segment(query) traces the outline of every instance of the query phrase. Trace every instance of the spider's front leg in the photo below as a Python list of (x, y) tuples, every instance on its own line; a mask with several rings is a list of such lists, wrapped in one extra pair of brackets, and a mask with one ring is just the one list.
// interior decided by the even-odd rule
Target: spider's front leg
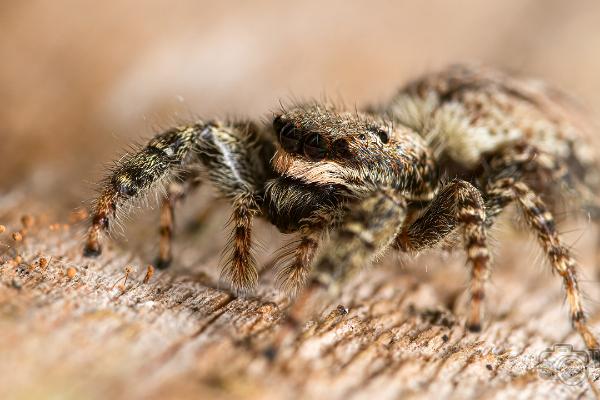
[(313, 261), (323, 236), (331, 224), (332, 220), (333, 210), (327, 208), (318, 211), (304, 223), (300, 229), (300, 238), (296, 241), (294, 241), (284, 248), (279, 260), (277, 260), (278, 267), (277, 278), (279, 285), (285, 292), (294, 297), (303, 289), (306, 284), (312, 269)]
[[(272, 174), (269, 161), (274, 152), (273, 143), (251, 123), (242, 123), (227, 125), (216, 123), (199, 123), (191, 126), (174, 129), (158, 135), (141, 150), (122, 159), (108, 178), (97, 201), (84, 252), (88, 256), (100, 255), (100, 237), (109, 227), (120, 209), (130, 201), (144, 196), (161, 182), (168, 183), (176, 179), (179, 171), (188, 169), (198, 163), (204, 168), (208, 178), (221, 193), (232, 201), (233, 207), (232, 221), (233, 227), (229, 248), (229, 258), (223, 272), (230, 280), (235, 290), (247, 290), (256, 284), (257, 274), (251, 253), (251, 226), (253, 217), (260, 211), (261, 193), (265, 182)], [(162, 227), (172, 228), (172, 207), (168, 203), (163, 209)], [(163, 256), (168, 258), (169, 254), (166, 248)]]
[(485, 222), (486, 217), (484, 202), (479, 190), (469, 183), (462, 180), (454, 180), (444, 186), (419, 218), (409, 225), (404, 227), (396, 239), (396, 245), (403, 251), (415, 252), (432, 247), (450, 234), (457, 226), (461, 226), (468, 262), (471, 268), (471, 278), (470, 291), (471, 299), (467, 327), (472, 331), (480, 331), (483, 314), (483, 302), (485, 295), (485, 285), (489, 278), (489, 265), (490, 255), (487, 245)]
[(168, 182), (174, 178), (177, 170), (184, 168), (192, 160), (194, 145), (203, 126), (200, 124), (187, 127), (175, 128), (156, 136), (142, 149), (135, 153), (124, 156), (116, 165), (112, 172), (105, 180), (100, 194), (95, 203), (91, 226), (88, 231), (84, 252), (85, 256), (91, 257), (100, 255), (102, 251), (101, 242), (101, 237), (103, 233), (108, 231), (121, 207), (128, 202), (137, 199), (144, 198), (154, 188)]
[(338, 292), (340, 285), (362, 269), (368, 266), (390, 246), (402, 225), (406, 212), (404, 200), (399, 197), (394, 193), (380, 192), (358, 201), (349, 204), (344, 208), (343, 218), (339, 224), (333, 227), (329, 240), (322, 248), (304, 290), (294, 300), (283, 318), (284, 324), (274, 340), (274, 344), (266, 352), (269, 357), (274, 356), (284, 340), (295, 332), (310, 312), (310, 307), (315, 301), (323, 296), (330, 298)]

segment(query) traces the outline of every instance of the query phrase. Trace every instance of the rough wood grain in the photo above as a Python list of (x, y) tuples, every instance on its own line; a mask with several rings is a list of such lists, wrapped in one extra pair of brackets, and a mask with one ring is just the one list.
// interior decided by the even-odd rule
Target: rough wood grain
[[(466, 274), (462, 255), (442, 256), (436, 252), (412, 260), (391, 256), (346, 287), (341, 297), (323, 305), (295, 340), (287, 342), (272, 364), (261, 354), (273, 338), (285, 299), (274, 289), (272, 273), (266, 272), (255, 298), (237, 298), (218, 288), (219, 250), (224, 240), (220, 227), (226, 218), (226, 210), (211, 213), (203, 228), (182, 225), (177, 245), (179, 261), (171, 271), (158, 271), (144, 284), (147, 263), (154, 255), (151, 221), (137, 221), (127, 234), (144, 236), (149, 243), (133, 240), (127, 243), (114, 242), (100, 260), (81, 258), (81, 225), (78, 214), (50, 213), (46, 205), (29, 201), (25, 192), (5, 192), (0, 203), (0, 221), (7, 229), (0, 237), (2, 257), (0, 267), (0, 399), (33, 399), (42, 398), (93, 399), (238, 398), (247, 399), (316, 398), (339, 399), (381, 398), (594, 398), (591, 382), (599, 377), (599, 369), (588, 369), (589, 380), (573, 386), (564, 384), (557, 375), (541, 376), (539, 354), (554, 343), (570, 343), (581, 349), (579, 338), (570, 330), (558, 278), (548, 274), (527, 237), (517, 236), (509, 227), (497, 233), (496, 266), (488, 302), (488, 324), (479, 336), (463, 330)], [(278, 234), (263, 226), (258, 235), (267, 244), (258, 257), (264, 265), (281, 240)], [(578, 245), (587, 276), (591, 276), (593, 234), (587, 230)], [(22, 218), (25, 209), (33, 219), (33, 225), (24, 229)], [(126, 265), (136, 268), (122, 287)], [(341, 315), (335, 310), (339, 303), (349, 308), (349, 314)], [(598, 289), (586, 284), (590, 297), (597, 297)], [(600, 327), (598, 313), (591, 314), (593, 327)], [(24, 238), (16, 243), (11, 234), (19, 231)], [(42, 256), (51, 262), (43, 269), (39, 262)]]

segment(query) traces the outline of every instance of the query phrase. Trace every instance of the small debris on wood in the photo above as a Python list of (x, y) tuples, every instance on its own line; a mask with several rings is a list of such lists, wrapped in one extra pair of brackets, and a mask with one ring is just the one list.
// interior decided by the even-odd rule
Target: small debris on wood
[(13, 278), (11, 282), (11, 286), (16, 289), (19, 290), (22, 288), (22, 284), (21, 283), (18, 279), (14, 278)]
[[(116, 287), (122, 292), (126, 292), (126, 286), (129, 275), (133, 272), (135, 272), (135, 268), (131, 265), (127, 265), (124, 270), (125, 273), (123, 277), (119, 278), (113, 285), (110, 290), (112, 290)], [(123, 280), (122, 284), (120, 282)]]
[(52, 231), (56, 231), (60, 229), (60, 224), (56, 223), (49, 225), (49, 230)]
[(73, 267), (68, 267), (66, 271), (66, 274), (69, 279), (73, 279), (75, 276), (77, 272), (75, 268)]
[(42, 257), (38, 260), (38, 266), (42, 269), (46, 269), (46, 266), (47, 268), (49, 262), (48, 261), (46, 258)]
[(33, 216), (26, 214), (21, 217), (21, 222), (24, 228), (27, 229), (31, 228), (34, 225), (35, 221)]
[(349, 311), (348, 308), (342, 305), (338, 305), (337, 307), (337, 311), (338, 311), (340, 315), (347, 315)]

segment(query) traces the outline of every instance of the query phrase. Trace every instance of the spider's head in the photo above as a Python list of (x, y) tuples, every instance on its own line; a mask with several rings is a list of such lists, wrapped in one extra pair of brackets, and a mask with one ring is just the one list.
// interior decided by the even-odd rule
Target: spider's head
[(379, 180), (377, 175), (401, 174), (402, 164), (407, 162), (419, 146), (417, 135), (405, 127), (392, 127), (391, 123), (357, 112), (339, 111), (332, 107), (314, 103), (307, 105), (302, 105), (278, 114), (274, 117), (273, 127), (278, 139), (279, 147), (273, 160), (273, 166), (278, 173), (301, 180), (307, 183), (326, 185), (359, 185), (363, 182), (374, 182)]

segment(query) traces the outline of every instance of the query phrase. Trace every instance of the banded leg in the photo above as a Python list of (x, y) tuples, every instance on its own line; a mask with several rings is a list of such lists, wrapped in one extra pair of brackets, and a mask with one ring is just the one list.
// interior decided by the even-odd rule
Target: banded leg
[(305, 297), (313, 297), (325, 293), (334, 294), (339, 290), (340, 284), (346, 281), (362, 269), (368, 267), (376, 258), (384, 253), (392, 243), (402, 225), (406, 210), (404, 201), (393, 194), (383, 193), (377, 193), (369, 197), (347, 207), (342, 221), (339, 226), (335, 227), (327, 244), (322, 248), (320, 257), (317, 259), (306, 290), (300, 295), (300, 299), (291, 308), (289, 314), (293, 317), (304, 314), (302, 307), (310, 302)]
[[(222, 273), (232, 280), (234, 290), (247, 290), (255, 284), (257, 274), (250, 251), (251, 222), (253, 217), (259, 210), (260, 198), (258, 194), (272, 174), (269, 161), (274, 153), (274, 147), (270, 139), (266, 138), (252, 123), (242, 123), (230, 125), (200, 123), (189, 127), (173, 129), (157, 136), (143, 149), (122, 159), (107, 180), (96, 205), (84, 252), (88, 257), (101, 254), (100, 237), (103, 232), (108, 230), (110, 221), (124, 204), (146, 194), (159, 183), (172, 181), (179, 171), (185, 171), (195, 163), (203, 165), (208, 178), (221, 193), (233, 202), (232, 220), (234, 224), (229, 250), (229, 259)], [(172, 210), (168, 208), (164, 216), (166, 227), (172, 220)]]
[(258, 282), (258, 271), (256, 267), (255, 259), (252, 253), (252, 223), (255, 216), (259, 211), (256, 197), (252, 192), (238, 194), (233, 200), (232, 205), (233, 210), (229, 224), (233, 226), (225, 253), (227, 256), (226, 263), (222, 269), (221, 276), (227, 280), (231, 285), (233, 291), (242, 295), (254, 288)]
[(277, 264), (281, 265), (277, 274), (277, 280), (285, 292), (294, 297), (304, 288), (312, 270), (313, 261), (318, 249), (320, 243), (328, 228), (340, 217), (341, 211), (339, 208), (331, 207), (326, 206), (316, 211), (314, 215), (304, 220), (303, 225), (300, 230), (300, 239), (285, 247), (282, 254), (280, 254)]
[(411, 224), (404, 227), (396, 239), (396, 245), (403, 251), (417, 252), (423, 249), (432, 247), (448, 236), (458, 225), (461, 229), (468, 262), (471, 268), (470, 297), (471, 295), (470, 312), (467, 321), (467, 327), (472, 331), (480, 331), (483, 314), (483, 302), (485, 295), (485, 286), (489, 278), (489, 263), (490, 257), (487, 245), (485, 221), (486, 217), (484, 204), (480, 191), (469, 183), (461, 180), (454, 180), (443, 187), (421, 216)]
[(499, 210), (512, 201), (516, 201), (522, 211), (529, 226), (536, 234), (539, 242), (550, 262), (552, 267), (563, 279), (570, 311), (570, 316), (573, 326), (583, 339), (588, 348), (597, 351), (600, 345), (588, 327), (582, 301), (582, 295), (579, 288), (576, 274), (577, 264), (567, 247), (563, 245), (558, 234), (553, 217), (539, 196), (534, 193), (527, 185), (510, 178), (505, 178), (491, 183), (487, 190), (490, 206)]
[(260, 131), (253, 124), (244, 123), (232, 126), (223, 126), (215, 124), (212, 129), (204, 130), (201, 134), (197, 146), (200, 158), (206, 169), (208, 177), (222, 195), (232, 201), (232, 213), (230, 221), (231, 229), (230, 239), (225, 251), (227, 259), (222, 271), (221, 276), (226, 278), (234, 291), (243, 294), (253, 289), (258, 281), (258, 272), (252, 252), (252, 243), (251, 239), (253, 218), (260, 212), (262, 199), (260, 194), (266, 182), (272, 175), (272, 170), (269, 162), (275, 152), (273, 143), (267, 138), (262, 136)]
[(125, 203), (138, 199), (143, 198), (154, 188), (173, 179), (178, 171), (187, 166), (193, 156), (193, 148), (204, 125), (199, 124), (186, 127), (175, 128), (156, 136), (142, 149), (138, 152), (125, 155), (116, 165), (112, 172), (105, 180), (100, 195), (96, 201), (94, 207), (91, 226), (88, 231), (84, 252), (85, 256), (92, 257), (100, 255), (102, 250), (100, 241), (102, 234), (108, 231), (121, 208)]
[(159, 254), (156, 263), (157, 268), (162, 269), (169, 267), (172, 261), (172, 245), (175, 223), (175, 216), (174, 211), (177, 204), (187, 195), (199, 185), (197, 174), (190, 174), (180, 183), (171, 183), (167, 189), (167, 193), (162, 201), (160, 213), (160, 225), (159, 232), (160, 236), (159, 249)]
[(322, 255), (318, 259), (307, 285), (295, 299), (284, 315), (282, 327), (274, 339), (273, 345), (266, 350), (265, 354), (271, 359), (275, 356), (283, 341), (297, 330), (315, 301), (337, 289), (338, 283), (348, 279), (362, 268), (367, 267), (377, 256), (382, 254), (393, 241), (402, 224), (405, 213), (405, 205), (403, 201), (385, 193), (378, 193), (357, 203), (347, 206), (342, 222), (333, 230), (330, 240), (322, 249)]

